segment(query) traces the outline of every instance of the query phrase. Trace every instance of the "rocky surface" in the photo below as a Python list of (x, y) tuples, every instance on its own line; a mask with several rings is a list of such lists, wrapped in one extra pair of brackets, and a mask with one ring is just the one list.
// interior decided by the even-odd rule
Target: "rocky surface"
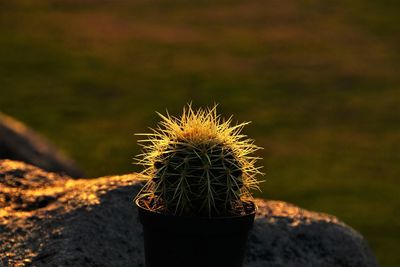
[(35, 132), (20, 122), (4, 114), (0, 113), (0, 159), (11, 159), (26, 162), (46, 170), (59, 173), (64, 173), (72, 177), (83, 177), (83, 172), (78, 168), (74, 162), (63, 154), (46, 140)]
[[(137, 174), (105, 177), (94, 179), (72, 179), (68, 177), (46, 172), (24, 163), (7, 160), (2, 160), (0, 164), (0, 266), (143, 266), (143, 243), (142, 231), (132, 200), (140, 188), (139, 178)], [(354, 266), (367, 267), (377, 266), (375, 259), (362, 236), (332, 216), (305, 210), (284, 202), (257, 200), (259, 208), (254, 227), (250, 236), (246, 255), (245, 266)]]

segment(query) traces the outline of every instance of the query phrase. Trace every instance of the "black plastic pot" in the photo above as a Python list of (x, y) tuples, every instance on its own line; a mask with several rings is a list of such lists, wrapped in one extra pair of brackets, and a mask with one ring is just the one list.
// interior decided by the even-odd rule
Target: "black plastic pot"
[(143, 226), (144, 237), (145, 259), (146, 267), (159, 267), (163, 266), (186, 267), (215, 267), (238, 267), (242, 266), (244, 257), (245, 246), (249, 231), (253, 225), (256, 209), (254, 204), (254, 212), (244, 216), (207, 218), (201, 217), (186, 217), (163, 214), (148, 210), (140, 205), (140, 199), (136, 199), (136, 205), (138, 206), (139, 218)]

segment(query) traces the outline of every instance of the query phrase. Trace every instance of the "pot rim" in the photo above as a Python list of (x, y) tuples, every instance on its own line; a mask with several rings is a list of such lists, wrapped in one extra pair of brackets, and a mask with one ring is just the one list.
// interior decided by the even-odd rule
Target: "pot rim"
[(191, 219), (206, 219), (211, 220), (209, 219), (216, 220), (224, 220), (238, 218), (242, 217), (253, 216), (257, 213), (258, 209), (258, 207), (255, 202), (256, 201), (250, 200), (249, 201), (253, 206), (253, 210), (250, 212), (242, 215), (230, 216), (209, 216), (211, 217), (203, 216), (187, 216), (175, 215), (173, 214), (156, 211), (149, 209), (140, 205), (140, 200), (148, 196), (146, 195), (138, 195), (134, 200), (136, 206), (142, 210), (143, 210), (149, 213), (157, 214), (162, 215), (168, 217), (177, 217)]

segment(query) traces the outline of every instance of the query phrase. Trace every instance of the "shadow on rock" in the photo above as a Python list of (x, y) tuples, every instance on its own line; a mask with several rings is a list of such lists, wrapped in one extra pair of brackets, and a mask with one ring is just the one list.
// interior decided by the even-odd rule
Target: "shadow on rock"
[(84, 173), (79, 169), (73, 161), (62, 153), (47, 140), (20, 122), (4, 114), (0, 113), (0, 159), (9, 159), (21, 161), (37, 166), (45, 170), (69, 175), (76, 178), (80, 177), (84, 177)]

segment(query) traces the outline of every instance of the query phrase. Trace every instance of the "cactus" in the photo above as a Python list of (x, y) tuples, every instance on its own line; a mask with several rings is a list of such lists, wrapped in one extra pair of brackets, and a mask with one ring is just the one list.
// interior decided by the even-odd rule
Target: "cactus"
[(258, 188), (257, 174), (262, 174), (255, 165), (258, 158), (250, 155), (261, 147), (254, 145), (252, 140), (241, 134), (241, 130), (249, 122), (231, 126), (232, 117), (223, 121), (216, 111), (216, 107), (194, 111), (188, 104), (180, 118), (159, 114), (162, 119), (158, 128), (149, 134), (140, 134), (147, 136), (146, 140), (141, 140), (144, 154), (140, 154), (138, 163), (145, 166), (144, 174), (149, 178), (139, 195), (146, 195), (148, 200), (147, 206), (153, 210), (177, 215), (202, 216), (231, 216), (245, 213), (251, 202), (250, 190)]

